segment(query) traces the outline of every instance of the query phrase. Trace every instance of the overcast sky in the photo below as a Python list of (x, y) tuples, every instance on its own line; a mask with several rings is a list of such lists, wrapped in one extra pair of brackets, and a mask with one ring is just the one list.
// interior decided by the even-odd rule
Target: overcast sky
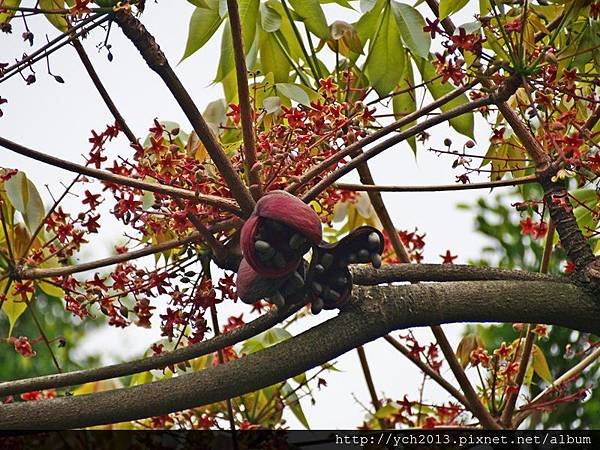
[[(0, 135), (28, 146), (78, 163), (89, 150), (88, 138), (92, 129), (100, 130), (113, 120), (83, 68), (74, 50), (67, 46), (50, 58), (51, 71), (65, 79), (65, 84), (59, 84), (46, 74), (45, 63), (36, 65), (37, 83), (28, 87), (18, 75), (0, 85), (0, 95), (10, 102), (2, 106), (4, 117), (0, 118)], [(139, 55), (115, 25), (109, 35), (115, 60), (109, 62), (105, 51), (98, 53), (96, 45), (104, 40), (105, 32), (95, 31), (85, 41), (85, 46), (100, 76), (134, 133), (144, 137), (154, 118), (179, 122), (187, 132), (191, 127), (158, 77), (149, 71)], [(457, 264), (479, 256), (485, 240), (473, 232), (473, 216), (455, 209), (456, 202), (472, 202), (488, 192), (463, 191), (446, 193), (384, 194), (385, 199), (397, 228), (411, 230), (416, 227), (426, 235), (425, 262), (441, 262), (439, 255), (449, 249), (458, 256)], [(194, 7), (184, 0), (164, 0), (156, 4), (150, 0), (142, 20), (154, 35), (186, 87), (201, 109), (222, 95), (220, 87), (211, 84), (219, 57), (220, 32), (200, 51), (178, 66), (186, 42), (188, 22)], [(356, 352), (352, 351), (337, 359), (340, 372), (327, 375), (328, 386), (316, 395), (317, 405), (303, 404), (309, 423), (315, 428), (352, 428), (362, 423), (364, 412), (352, 396), (367, 406), (369, 398), (361, 373)], [(400, 144), (370, 161), (376, 183), (413, 185), (453, 183), (458, 172), (451, 169), (451, 159), (438, 157), (421, 148), (416, 160), (407, 144)], [(380, 340), (365, 346), (378, 392), (390, 398), (401, 399), (406, 392), (415, 400), (422, 376), (411, 364), (384, 341)], [(109, 328), (96, 332), (80, 345), (80, 353), (100, 353), (106, 362), (137, 357), (160, 335), (158, 330), (142, 330), (133, 326), (124, 331)], [(61, 184), (72, 180), (71, 174), (0, 149), (0, 166), (23, 170), (38, 188), (47, 205), (52, 201), (45, 185), (53, 192), (60, 192)], [(96, 240), (81, 256), (81, 261), (109, 255), (123, 230), (109, 220), (102, 220), (101, 240)], [(0, 35), (0, 62), (12, 62), (29, 48), (21, 41), (22, 21), (15, 20), (13, 35)], [(57, 31), (40, 18), (28, 21), (38, 46), (57, 35)], [(430, 131), (432, 137), (426, 146), (441, 148), (444, 137), (450, 137), (457, 142), (465, 141), (446, 126), (440, 125)], [(328, 20), (356, 21), (357, 14), (340, 8), (328, 8)], [(480, 151), (487, 149), (486, 135), (487, 125), (477, 122), (476, 129)], [(110, 147), (111, 155), (130, 155), (129, 147), (123, 138)], [(335, 314), (328, 312), (303, 322), (292, 330), (296, 332)], [(432, 384), (428, 384), (424, 398), (431, 400), (447, 398)], [(455, 346), (462, 325), (445, 326)], [(426, 344), (433, 340), (429, 331), (425, 329), (414, 331)], [(68, 197), (64, 209), (79, 208), (79, 197)], [(244, 306), (226, 307), (225, 313), (248, 311)], [(297, 428), (298, 422), (290, 417), (290, 425)], [(348, 174), (347, 181), (356, 180), (355, 174)], [(466, 11), (463, 18), (468, 22), (470, 12)], [(452, 377), (445, 365), (444, 376)]]

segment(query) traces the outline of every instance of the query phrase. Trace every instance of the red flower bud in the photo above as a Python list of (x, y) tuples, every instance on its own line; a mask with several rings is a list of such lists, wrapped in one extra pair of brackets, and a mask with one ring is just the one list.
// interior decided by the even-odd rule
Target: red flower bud
[(317, 214), (306, 204), (296, 197), (284, 191), (273, 191), (263, 196), (257, 203), (254, 212), (242, 227), (240, 240), (243, 254), (249, 266), (260, 275), (269, 278), (276, 278), (290, 273), (294, 271), (311, 245), (318, 245), (322, 237), (321, 223)]

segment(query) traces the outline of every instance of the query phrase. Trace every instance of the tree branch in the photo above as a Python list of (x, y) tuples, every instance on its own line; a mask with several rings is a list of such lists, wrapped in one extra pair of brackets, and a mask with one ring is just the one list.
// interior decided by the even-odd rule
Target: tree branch
[(202, 194), (192, 191), (184, 189), (156, 183), (144, 182), (144, 181), (81, 165), (52, 156), (26, 147), (0, 136), (0, 146), (19, 154), (53, 166), (58, 167), (71, 172), (77, 173), (108, 182), (127, 186), (143, 190), (186, 199), (216, 207), (237, 215), (241, 214), (240, 210), (229, 200), (217, 196)]
[(248, 84), (248, 79), (241, 23), (237, 0), (227, 0), (227, 4), (234, 54), (240, 111), (243, 140), (245, 170), (250, 186), (250, 190), (256, 200), (261, 196), (261, 189), (259, 173), (255, 166), (256, 162), (256, 148), (253, 122), (254, 124), (254, 114), (250, 99)]
[(20, 280), (34, 280), (57, 277), (75, 274), (124, 262), (176, 248), (202, 239), (204, 237), (198, 232), (194, 232), (184, 238), (171, 240), (155, 245), (150, 245), (140, 249), (116, 255), (101, 259), (79, 264), (75, 264), (62, 267), (44, 268), (34, 268), (16, 267), (14, 275), (15, 279)]
[(299, 181), (289, 186), (286, 190), (291, 193), (295, 193), (308, 182), (333, 165), (339, 162), (344, 158), (356, 152), (371, 143), (389, 134), (398, 130), (399, 128), (412, 122), (436, 109), (462, 94), (476, 83), (458, 88), (427, 105), (419, 110), (407, 115), (400, 119), (374, 132), (369, 134), (362, 139), (336, 153), (317, 165), (301, 176)]
[(376, 270), (362, 265), (352, 265), (351, 270), (354, 284), (369, 286), (399, 282), (441, 282), (464, 281), (497, 281), (501, 280), (514, 281), (544, 281), (558, 283), (568, 283), (569, 279), (565, 277), (558, 277), (526, 271), (464, 265), (446, 264), (416, 264), (402, 263), (385, 265)]
[(333, 359), (354, 348), (397, 329), (455, 322), (513, 322), (548, 323), (595, 333), (600, 333), (600, 308), (585, 290), (567, 283), (506, 281), (460, 282), (437, 285), (382, 286), (356, 289), (347, 308), (334, 318), (284, 342), (229, 363), (154, 383), (87, 395), (0, 405), (0, 429), (65, 429), (132, 420), (210, 404), (257, 390), (294, 376)]
[(169, 64), (166, 57), (152, 36), (138, 19), (130, 11), (120, 10), (114, 16), (114, 20), (121, 28), (126, 37), (130, 39), (150, 68), (161, 78), (172, 94), (191, 124), (194, 130), (206, 148), (208, 153), (246, 217), (252, 213), (255, 202), (228, 157), (223, 150), (187, 91)]
[(89, 369), (5, 382), (0, 383), (0, 396), (14, 395), (31, 391), (72, 386), (81, 384), (131, 375), (149, 370), (160, 369), (212, 353), (222, 348), (234, 345), (257, 335), (273, 327), (298, 311), (303, 305), (295, 305), (278, 310), (274, 308), (267, 313), (241, 327), (194, 345), (150, 357), (93, 369)]
[(131, 143), (137, 143), (137, 138), (136, 137), (125, 121), (120, 112), (112, 100), (94, 68), (82, 44), (78, 38), (73, 38), (72, 41), (73, 45), (81, 60), (83, 65), (97, 90), (110, 112), (121, 129)]
[(352, 191), (364, 191), (368, 192), (372, 191), (385, 192), (432, 192), (453, 191), (482, 189), (509, 186), (513, 186), (537, 182), (537, 177), (533, 175), (511, 179), (477, 183), (421, 186), (382, 185), (368, 184), (334, 183), (333, 188)]
[[(393, 137), (370, 148), (343, 166), (334, 171), (314, 186), (302, 196), (303, 200), (308, 201), (313, 200), (322, 192), (330, 187), (335, 181), (351, 171), (360, 164), (388, 149), (392, 146), (426, 130), (434, 126), (447, 121), (453, 118), (487, 105), (500, 101), (504, 101), (514, 93), (518, 85), (518, 80), (513, 79), (509, 79), (507, 83), (496, 93), (459, 106), (424, 121), (406, 130), (400, 132)], [(336, 156), (345, 153), (347, 149), (336, 154)], [(411, 116), (409, 114), (405, 119)]]

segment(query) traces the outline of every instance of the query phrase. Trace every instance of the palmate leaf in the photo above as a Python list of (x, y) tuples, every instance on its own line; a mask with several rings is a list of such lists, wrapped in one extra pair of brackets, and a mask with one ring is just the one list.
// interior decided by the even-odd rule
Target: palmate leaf
[[(251, 52), (256, 34), (259, 11), (259, 0), (240, 0), (238, 4), (239, 12), (240, 17), (244, 44), (244, 50), (247, 55)], [(216, 77), (214, 82), (220, 82), (232, 72), (235, 66), (233, 56), (233, 48), (230, 24), (227, 22), (223, 31), (219, 64)], [(252, 65), (247, 62), (248, 67)]]
[[(416, 111), (416, 101), (415, 92), (411, 90), (415, 84), (412, 65), (407, 54), (405, 68), (404, 69), (395, 92), (407, 91), (393, 96), (392, 103), (393, 112), (396, 120), (398, 120), (407, 115)], [(416, 156), (416, 139), (414, 135), (407, 140)], [(415, 125), (417, 121), (414, 121), (400, 127), (400, 131), (411, 127)]]
[(324, 13), (318, 0), (289, 0), (289, 1), (295, 12), (303, 21), (309, 30), (315, 35), (324, 40), (329, 39), (329, 28)]
[(392, 1), (391, 7), (403, 41), (408, 48), (415, 54), (423, 58), (428, 57), (431, 43), (431, 36), (422, 30), (425, 25), (425, 21), (419, 12), (411, 6), (400, 2)]
[(15, 324), (19, 318), (25, 311), (27, 308), (27, 303), (19, 296), (15, 296), (13, 293), (13, 289), (12, 280), (6, 279), (0, 282), (0, 294), (4, 294), (6, 291), (6, 297), (2, 304), (2, 311), (7, 315), (9, 322), (9, 329), (6, 336), (7, 338), (11, 336)]
[[(67, 21), (63, 15), (57, 14), (44, 14), (50, 23), (60, 31), (63, 32), (67, 31), (69, 29), (69, 25)], [(39, 7), (42, 9), (54, 10), (61, 9), (65, 9), (65, 4), (64, 0), (39, 0)]]
[(9, 200), (16, 210), (20, 212), (27, 227), (30, 232), (34, 232), (36, 228), (40, 225), (45, 215), (45, 211), (42, 199), (34, 184), (27, 178), (24, 172), (19, 171), (4, 183), (4, 189)]
[(219, 0), (206, 0), (207, 7), (198, 6), (194, 11), (191, 17), (189, 27), (188, 37), (184, 54), (181, 59), (182, 61), (203, 47), (219, 28), (224, 19), (219, 15)]
[(404, 50), (396, 22), (389, 8), (386, 7), (381, 17), (378, 30), (372, 39), (364, 69), (373, 87), (380, 96), (384, 96), (393, 90), (399, 81), (406, 63)]

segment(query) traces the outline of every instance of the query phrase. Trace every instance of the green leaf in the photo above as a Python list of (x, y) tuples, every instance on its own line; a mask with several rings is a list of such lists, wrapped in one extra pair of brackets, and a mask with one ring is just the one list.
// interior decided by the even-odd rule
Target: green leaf
[(210, 8), (209, 4), (207, 0), (186, 0), (190, 3), (199, 8)]
[(63, 299), (64, 297), (64, 290), (61, 288), (53, 284), (43, 281), (42, 281), (38, 283), (38, 287), (47, 295), (50, 297), (58, 298), (59, 299)]
[(266, 32), (273, 32), (279, 30), (281, 26), (282, 17), (276, 10), (272, 8), (266, 3), (261, 3), (260, 6), (261, 21), (261, 25), (262, 29)]
[[(248, 54), (252, 47), (256, 33), (259, 7), (259, 0), (240, 0), (238, 5), (242, 29), (245, 53)], [(234, 70), (233, 48), (230, 24), (227, 22), (224, 28), (221, 45), (221, 51), (218, 69), (215, 82), (220, 82)]]
[[(66, 32), (69, 28), (69, 24), (63, 15), (57, 14), (45, 14), (48, 21), (55, 27), (62, 32)], [(57, 9), (64, 9), (65, 5), (64, 0), (39, 0), (39, 7), (42, 9), (56, 10)]]
[(360, 11), (364, 14), (365, 14), (371, 11), (376, 4), (378, 0), (360, 0)]
[(45, 216), (44, 206), (40, 195), (33, 183), (27, 178), (24, 172), (20, 171), (4, 183), (7, 196), (11, 203), (22, 215), (26, 225), (30, 232), (33, 232), (41, 223)]
[[(407, 115), (416, 111), (416, 100), (414, 91), (407, 91), (393, 96), (392, 101), (392, 108), (396, 121)], [(396, 90), (398, 92), (410, 89), (415, 85), (412, 65), (407, 55), (405, 66)], [(416, 140), (415, 136), (408, 139), (409, 144), (416, 156)], [(417, 121), (413, 121), (399, 128), (402, 130), (409, 128), (415, 125)]]
[(386, 0), (376, 0), (367, 12), (363, 11), (363, 13), (358, 21), (354, 26), (359, 36), (360, 41), (364, 45), (368, 40), (372, 39), (377, 30), (381, 13), (386, 3)]
[[(15, 14), (17, 12), (14, 10), (5, 10), (5, 12), (0, 12), (0, 24), (7, 23), (8, 23)], [(20, 6), (21, 0), (4, 0), (4, 2), (2, 2), (2, 5), (7, 6), (14, 7), (16, 8)]]
[(325, 40), (329, 38), (329, 27), (328, 27), (325, 15), (318, 0), (289, 0), (296, 14), (301, 17), (309, 30), (310, 31), (321, 39)]
[(265, 345), (267, 347), (271, 346), (288, 339), (292, 337), (292, 336), (287, 330), (283, 328), (276, 327), (268, 330), (257, 336), (257, 339), (261, 340)]
[(394, 89), (400, 79), (406, 63), (404, 49), (402, 45), (397, 25), (389, 9), (386, 8), (381, 18), (380, 26), (378, 31), (374, 38), (372, 39), (364, 69), (372, 85), (380, 96), (384, 96)]
[(260, 31), (259, 35), (260, 55), (260, 61), (261, 71), (265, 74), (273, 73), (274, 82), (285, 82), (289, 81), (289, 74), (291, 69), (291, 65), (276, 40), (275, 36), (271, 33)]
[(424, 58), (428, 56), (431, 42), (431, 36), (422, 30), (425, 25), (425, 21), (419, 12), (413, 7), (403, 3), (392, 1), (391, 4), (392, 10), (402, 38), (407, 47), (414, 53), (419, 56)]
[(441, 20), (445, 18), (449, 15), (456, 12), (460, 11), (463, 7), (467, 5), (469, 0), (440, 0), (439, 5), (439, 19)]
[(130, 387), (133, 386), (141, 385), (149, 383), (153, 381), (153, 376), (151, 372), (149, 371), (145, 371), (147, 372), (142, 372), (134, 374), (131, 378), (129, 385)]
[(306, 106), (310, 106), (311, 98), (309, 94), (310, 89), (305, 86), (291, 83), (277, 83), (275, 86), (279, 94), (280, 94), (289, 99)]
[[(435, 80), (428, 83), (427, 86), (434, 99), (437, 99), (454, 90), (454, 87), (448, 83), (442, 83), (439, 78), (434, 80), (437, 76), (435, 69), (431, 62), (422, 58), (415, 57), (415, 61), (424, 81)], [(467, 113), (449, 120), (451, 126), (458, 132), (473, 139), (474, 121), (473, 113)], [(468, 102), (468, 98), (464, 93), (441, 106), (440, 109), (444, 112), (459, 106)]]
[(181, 61), (188, 57), (204, 46), (217, 30), (221, 24), (223, 20), (218, 11), (218, 0), (208, 0), (209, 4), (209, 8), (199, 7), (195, 9), (191, 17), (189, 27), (188, 37), (185, 51)]
[(2, 304), (2, 310), (7, 315), (9, 322), (9, 326), (8, 337), (10, 337), (15, 324), (18, 319), (27, 308), (27, 304), (22, 300), (20, 296), (15, 296), (12, 292), (12, 280), (4, 279), (0, 284), (0, 294), (3, 294), (7, 289), (5, 301)]
[(534, 372), (541, 378), (548, 383), (551, 384), (553, 383), (553, 378), (550, 371), (547, 361), (543, 352), (537, 345), (534, 345), (532, 359), (532, 364)]
[(310, 427), (302, 409), (299, 399), (296, 393), (290, 385), (287, 382), (282, 385), (281, 391), (284, 398), (285, 403), (290, 409), (294, 415), (306, 429), (310, 429)]

